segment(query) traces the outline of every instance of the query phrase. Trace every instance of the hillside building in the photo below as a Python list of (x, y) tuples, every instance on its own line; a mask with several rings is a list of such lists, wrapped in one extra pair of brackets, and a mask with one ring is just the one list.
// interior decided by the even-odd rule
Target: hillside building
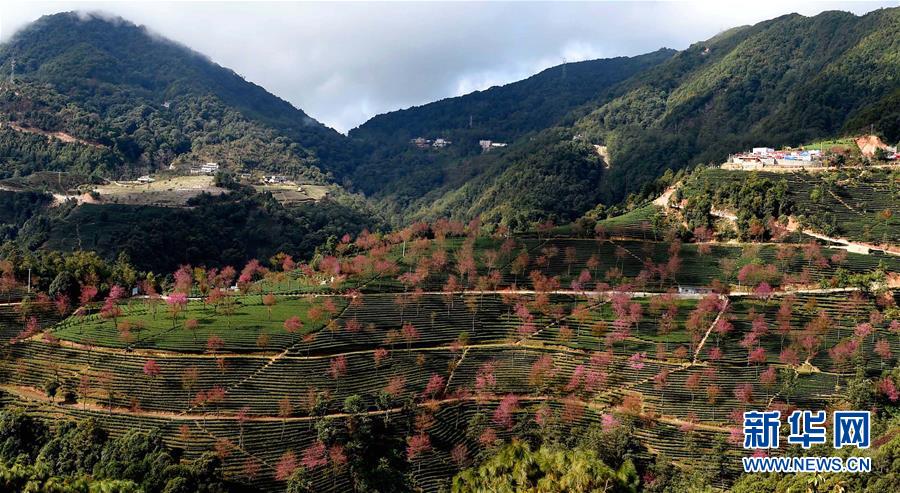
[(803, 167), (820, 166), (822, 155), (820, 150), (786, 149), (777, 151), (771, 148), (763, 147), (753, 147), (750, 152), (737, 153), (730, 156), (724, 166), (730, 168), (736, 168), (748, 170), (759, 169), (766, 167)]
[(212, 162), (209, 162), (202, 164), (198, 167), (191, 167), (190, 172), (193, 175), (213, 175), (218, 172), (220, 168), (218, 163)]
[(432, 141), (428, 139), (421, 137), (416, 138), (412, 139), (411, 138), (410, 143), (420, 149), (425, 149), (430, 147)]
[(493, 149), (506, 147), (507, 145), (506, 143), (498, 142), (494, 142), (490, 140), (480, 140), (479, 143), (483, 153), (491, 151)]
[(281, 184), (285, 183), (289, 181), (287, 177), (283, 175), (272, 175), (264, 177), (263, 182), (266, 184)]

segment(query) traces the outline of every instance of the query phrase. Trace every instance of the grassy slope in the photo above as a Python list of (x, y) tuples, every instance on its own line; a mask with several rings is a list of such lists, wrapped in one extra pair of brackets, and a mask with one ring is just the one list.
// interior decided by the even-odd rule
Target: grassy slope
[[(100, 346), (119, 347), (132, 346), (138, 348), (159, 349), (190, 352), (201, 352), (205, 350), (209, 337), (215, 335), (223, 338), (225, 352), (243, 351), (259, 349), (266, 350), (282, 349), (299, 341), (299, 335), (320, 330), (325, 322), (310, 321), (307, 310), (314, 304), (308, 299), (280, 297), (271, 309), (271, 314), (258, 295), (236, 297), (233, 313), (229, 313), (225, 308), (216, 309), (198, 301), (191, 302), (175, 319), (163, 300), (155, 306), (136, 300), (123, 307), (123, 315), (116, 321), (95, 315), (85, 318), (74, 316), (62, 322), (53, 332), (58, 338), (82, 343), (89, 341)], [(294, 316), (300, 317), (304, 327), (295, 335), (287, 333), (283, 326), (285, 320)], [(132, 327), (131, 332), (135, 339), (133, 343), (124, 341), (119, 332), (124, 327)], [(257, 338), (263, 334), (269, 336), (270, 342), (266, 348), (257, 348)], [(199, 323), (195, 330), (185, 329), (185, 320), (194, 319)], [(343, 307), (344, 301), (340, 298), (334, 298), (337, 307)]]

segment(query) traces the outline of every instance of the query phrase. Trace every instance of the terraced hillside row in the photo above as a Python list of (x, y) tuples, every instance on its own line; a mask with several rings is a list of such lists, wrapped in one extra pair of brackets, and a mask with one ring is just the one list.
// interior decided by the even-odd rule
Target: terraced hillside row
[[(777, 182), (784, 180), (787, 184), (788, 195), (795, 208), (793, 213), (803, 225), (819, 233), (865, 243), (897, 245), (900, 241), (900, 180), (897, 169), (872, 168), (863, 170), (857, 169), (820, 173), (786, 173), (752, 172), (761, 178), (767, 178)], [(746, 180), (749, 172), (718, 169), (707, 169), (698, 174), (695, 183), (709, 182), (721, 186)]]
[[(705, 287), (717, 280), (734, 285), (734, 290), (751, 289), (762, 280), (774, 287), (790, 284), (831, 286), (840, 281), (840, 273), (866, 273), (878, 268), (896, 272), (900, 267), (900, 257), (875, 253), (868, 255), (850, 253), (839, 247), (824, 246), (807, 238), (802, 243), (683, 243), (678, 240), (670, 241), (607, 239), (602, 235), (595, 239), (571, 238), (534, 238), (508, 239), (502, 242), (485, 238), (472, 241), (419, 239), (419, 248), (395, 246), (391, 249), (347, 254), (332, 269), (341, 272), (339, 288), (355, 288), (365, 293), (408, 292), (419, 290), (426, 292), (497, 289), (514, 286), (518, 289), (536, 289), (541, 284), (579, 291), (624, 286), (631, 290), (663, 292), (678, 287)], [(304, 272), (274, 273), (263, 289), (284, 294), (303, 294), (313, 282)], [(337, 277), (318, 274), (323, 288)]]
[[(124, 320), (154, 319), (144, 301), (132, 300), (117, 321), (94, 314), (61, 322), (51, 338), (37, 335), (6, 347), (3, 369), (4, 404), (31, 408), (42, 415), (65, 419), (94, 416), (116, 434), (132, 428), (161, 429), (170, 445), (185, 449), (189, 458), (214, 449), (224, 458), (227, 475), (274, 492), (285, 488), (277, 470), (288, 452), (307, 459), (322, 447), (361, 447), (360, 433), (375, 434), (398, 459), (397, 467), (417, 487), (430, 492), (447, 486), (449, 477), (513, 437), (562, 437), (593, 433), (605, 440), (626, 433), (635, 460), (650, 463), (660, 451), (677, 462), (724, 471), (723, 481), (737, 474), (742, 451), (736, 437), (740, 410), (767, 407), (820, 409), (832, 405), (861, 367), (870, 379), (895, 366), (900, 336), (890, 317), (893, 298), (872, 296), (853, 290), (756, 295), (596, 293), (588, 295), (523, 292), (424, 294), (412, 299), (398, 293), (276, 298), (270, 319), (259, 295), (248, 295), (232, 314), (189, 301), (183, 317), (157, 314), (159, 324), (147, 323), (129, 347), (110, 335)], [(342, 491), (353, 482), (346, 465), (325, 459), (306, 469), (306, 479), (319, 491)], [(183, 322), (190, 313), (205, 314), (207, 330), (222, 334), (225, 345), (211, 349), (193, 341)], [(294, 333), (275, 334), (288, 318), (324, 306), (327, 299), (335, 305), (320, 321)], [(272, 347), (250, 347), (253, 332), (272, 334)], [(412, 438), (425, 436), (428, 444), (411, 451)], [(60, 391), (47, 395), (48, 382), (56, 382)], [(173, 351), (181, 342), (187, 351)]]

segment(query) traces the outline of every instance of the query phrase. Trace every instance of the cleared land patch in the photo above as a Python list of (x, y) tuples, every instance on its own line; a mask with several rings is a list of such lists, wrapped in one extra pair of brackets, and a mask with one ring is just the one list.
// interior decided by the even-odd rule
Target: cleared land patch
[(158, 178), (154, 181), (148, 183), (126, 182), (115, 182), (105, 185), (98, 186), (93, 190), (100, 196), (93, 200), (101, 204), (121, 204), (178, 207), (185, 206), (190, 199), (203, 194), (219, 195), (228, 192), (228, 190), (214, 185), (214, 177), (204, 175), (196, 175), (194, 176), (176, 176), (164, 178)]

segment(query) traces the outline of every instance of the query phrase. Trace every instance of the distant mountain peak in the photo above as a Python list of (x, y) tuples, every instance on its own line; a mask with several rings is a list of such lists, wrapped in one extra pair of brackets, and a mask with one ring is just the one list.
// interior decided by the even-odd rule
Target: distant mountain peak
[[(207, 148), (204, 153), (230, 164), (233, 169), (261, 168), (282, 172), (323, 174), (320, 169), (339, 169), (348, 158), (346, 137), (320, 123), (299, 109), (197, 51), (120, 17), (94, 11), (88, 12), (67, 12), (45, 16), (22, 29), (0, 47), (0, 72), (7, 73), (14, 57), (16, 65), (16, 78), (25, 83), (46, 85), (62, 98), (101, 120), (110, 135), (82, 135), (87, 140), (109, 141), (110, 147), (118, 146), (124, 164), (136, 160), (155, 162), (148, 155), (159, 154), (192, 159), (198, 148)], [(43, 125), (62, 125), (58, 118), (45, 118)], [(80, 130), (67, 128), (46, 128), (77, 134)], [(157, 159), (165, 164), (170, 158)]]

